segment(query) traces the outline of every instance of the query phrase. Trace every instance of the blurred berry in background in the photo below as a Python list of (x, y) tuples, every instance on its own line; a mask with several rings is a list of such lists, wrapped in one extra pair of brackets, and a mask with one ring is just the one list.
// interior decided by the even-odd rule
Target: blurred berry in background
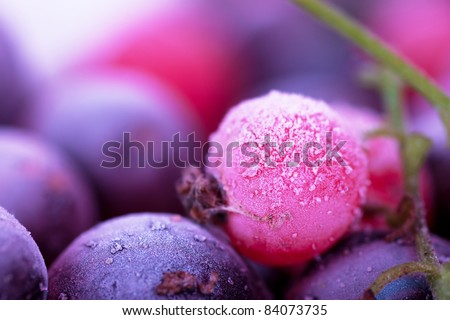
[(16, 125), (20, 123), (24, 115), (27, 111), (31, 97), (31, 83), (30, 74), (28, 74), (24, 63), (16, 51), (15, 42), (9, 36), (3, 28), (0, 20), (0, 125)]
[[(196, 120), (189, 112), (188, 105), (166, 86), (155, 79), (124, 70), (108, 70), (103, 72), (79, 74), (64, 78), (48, 91), (36, 105), (29, 119), (30, 126), (44, 137), (66, 151), (82, 169), (98, 192), (105, 216), (112, 216), (129, 212), (150, 211), (180, 211), (174, 184), (178, 178), (182, 168), (178, 168), (171, 149), (165, 148), (163, 142), (170, 142), (178, 132), (181, 140), (186, 140), (189, 133), (199, 131)], [(179, 157), (187, 157), (186, 151)]]
[(73, 239), (82, 232), (95, 224), (98, 220), (97, 206), (91, 189), (73, 164), (57, 148), (29, 132), (10, 129), (0, 129), (0, 204), (18, 219), (31, 233), (41, 250), (47, 264), (51, 263)]

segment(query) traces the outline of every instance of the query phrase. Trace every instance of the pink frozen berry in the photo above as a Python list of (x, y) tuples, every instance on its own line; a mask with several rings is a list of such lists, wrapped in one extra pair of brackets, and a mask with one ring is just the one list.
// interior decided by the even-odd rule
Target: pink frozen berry
[[(306, 261), (325, 251), (344, 235), (358, 215), (360, 205), (365, 197), (367, 180), (367, 159), (357, 140), (344, 125), (340, 117), (324, 103), (298, 95), (273, 91), (265, 96), (245, 101), (230, 110), (215, 133), (210, 136), (210, 147), (207, 159), (204, 179), (191, 177), (191, 183), (201, 184), (190, 193), (205, 207), (214, 207), (227, 213), (225, 228), (236, 248), (243, 254), (261, 263), (272, 265), (289, 265)], [(191, 213), (197, 214), (202, 207), (191, 201)], [(209, 180), (210, 192), (204, 192)], [(224, 154), (219, 153), (221, 147)]]
[[(368, 168), (370, 184), (367, 191), (366, 202), (367, 213), (363, 217), (363, 227), (370, 227), (383, 228), (387, 227), (385, 216), (378, 214), (382, 211), (387, 210), (391, 212), (395, 212), (405, 193), (403, 166), (398, 142), (395, 138), (386, 136), (370, 137), (366, 136), (371, 132), (386, 126), (381, 116), (371, 110), (358, 107), (339, 105), (334, 108), (347, 122), (349, 127), (361, 141), (368, 158)], [(428, 216), (428, 222), (431, 223), (434, 217), (431, 214), (433, 206), (433, 190), (429, 171), (427, 167), (424, 167), (421, 172), (420, 179), (420, 189), (423, 200), (424, 199)]]

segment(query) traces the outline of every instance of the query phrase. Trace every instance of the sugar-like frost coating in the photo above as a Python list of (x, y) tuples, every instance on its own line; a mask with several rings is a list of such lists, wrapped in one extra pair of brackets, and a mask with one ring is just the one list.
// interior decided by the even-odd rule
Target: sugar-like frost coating
[[(216, 132), (211, 135), (210, 141), (220, 144), (224, 151), (223, 156), (209, 157), (210, 162), (220, 164), (216, 166), (207, 166), (207, 172), (212, 174), (220, 181), (226, 194), (230, 212), (226, 228), (236, 247), (244, 254), (260, 262), (273, 265), (294, 264), (308, 260), (332, 246), (349, 228), (359, 213), (359, 207), (365, 197), (367, 181), (367, 160), (357, 140), (349, 131), (337, 114), (324, 103), (301, 96), (273, 91), (265, 96), (245, 101), (231, 109)], [(333, 149), (338, 156), (333, 157)]]

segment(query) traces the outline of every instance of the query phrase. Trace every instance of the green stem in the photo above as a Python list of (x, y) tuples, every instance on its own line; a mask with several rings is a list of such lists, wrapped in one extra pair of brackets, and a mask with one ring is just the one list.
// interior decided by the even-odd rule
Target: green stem
[(428, 99), (437, 108), (446, 127), (448, 140), (450, 141), (450, 98), (431, 80), (422, 72), (397, 54), (372, 33), (356, 21), (338, 9), (330, 5), (318, 0), (291, 0), (295, 3), (349, 39), (381, 63), (396, 73), (406, 82)]
[[(414, 228), (416, 247), (420, 265), (427, 266), (436, 272), (426, 272), (427, 278), (434, 295), (437, 299), (442, 298), (441, 293), (440, 271), (441, 267), (432, 244), (428, 228), (426, 222), (426, 212), (420, 194), (419, 184), (421, 168), (423, 165), (431, 144), (429, 140), (419, 135), (413, 134), (407, 134), (404, 124), (404, 120), (402, 94), (402, 85), (395, 75), (383, 68), (380, 72), (380, 87), (384, 100), (384, 104), (390, 116), (389, 119), (390, 129), (397, 134), (400, 149), (400, 153), (404, 175), (404, 185), (407, 198), (411, 200), (414, 217)], [(386, 273), (391, 276), (396, 273), (390, 269)]]
[(396, 133), (402, 135), (405, 131), (404, 116), (403, 109), (402, 86), (402, 82), (391, 72), (383, 68), (380, 73), (380, 82), (381, 90), (383, 97), (383, 104), (387, 109), (389, 116), (389, 122), (391, 126), (391, 130)]
[(418, 252), (419, 261), (433, 268), (436, 272), (426, 274), (427, 279), (433, 293), (434, 298), (439, 300), (448, 299), (448, 292), (449, 284), (442, 281), (443, 277), (443, 269), (440, 264), (430, 239), (430, 236), (425, 217), (425, 211), (422, 200), (420, 196), (417, 187), (414, 197), (416, 215), (415, 232), (415, 239), (417, 254)]
[(420, 194), (419, 183), (421, 170), (430, 147), (430, 141), (422, 136), (414, 134), (409, 134), (405, 131), (402, 96), (402, 85), (395, 75), (383, 68), (380, 72), (380, 86), (384, 101), (384, 105), (390, 115), (389, 120), (390, 129), (396, 133), (400, 148), (400, 153), (404, 175), (404, 186), (407, 197), (412, 200), (414, 210), (416, 242), (419, 260), (424, 263), (439, 267), (439, 262), (431, 243), (428, 228), (426, 222), (426, 212)]

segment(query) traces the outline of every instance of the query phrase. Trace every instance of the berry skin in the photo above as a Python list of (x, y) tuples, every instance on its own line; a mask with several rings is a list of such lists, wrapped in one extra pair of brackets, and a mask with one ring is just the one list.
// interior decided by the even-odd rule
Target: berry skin
[(10, 212), (28, 229), (39, 246), (47, 264), (51, 263), (75, 237), (95, 224), (98, 218), (97, 206), (87, 182), (83, 178), (80, 173), (67, 158), (51, 145), (32, 134), (28, 132), (14, 129), (0, 129), (0, 205)]
[[(344, 240), (336, 248), (329, 252), (319, 261), (312, 263), (309, 268), (293, 286), (287, 295), (288, 299), (350, 300), (361, 299), (364, 293), (380, 274), (390, 268), (400, 264), (417, 260), (416, 247), (411, 243), (403, 241), (391, 242), (384, 241), (385, 233), (355, 233)], [(433, 299), (425, 278), (423, 274), (413, 274), (395, 280), (383, 288), (375, 298), (381, 300), (386, 299), (390, 300), (419, 299)], [(432, 237), (433, 244), (442, 263), (450, 261), (450, 243), (438, 237)]]
[[(117, 215), (129, 212), (151, 210), (181, 210), (173, 184), (177, 178), (179, 171), (173, 160), (171, 150), (162, 146), (163, 141), (171, 142), (175, 133), (180, 133), (180, 139), (184, 139), (197, 128), (195, 119), (188, 113), (188, 106), (162, 83), (153, 78), (143, 76), (137, 73), (121, 71), (107, 71), (95, 73), (82, 73), (68, 77), (45, 96), (36, 108), (36, 114), (32, 117), (30, 126), (49, 140), (55, 143), (70, 155), (87, 174), (96, 188), (101, 199), (104, 214)], [(162, 168), (152, 164), (149, 159), (160, 162), (167, 158), (166, 167)], [(185, 159), (181, 150), (181, 160)]]
[[(228, 219), (225, 228), (236, 248), (243, 254), (261, 263), (272, 265), (289, 265), (306, 261), (326, 250), (344, 235), (358, 215), (360, 205), (365, 195), (367, 180), (367, 158), (355, 138), (346, 128), (339, 116), (324, 103), (298, 95), (288, 94), (273, 91), (265, 96), (243, 102), (229, 111), (217, 131), (210, 136), (210, 141), (220, 144), (225, 152), (231, 143), (240, 144), (222, 157), (210, 157), (210, 162), (221, 161), (219, 166), (206, 166), (206, 173), (214, 176), (221, 185), (226, 196)], [(344, 140), (344, 146), (338, 151), (344, 163), (334, 160), (326, 162), (327, 131), (332, 133), (332, 148)], [(302, 149), (309, 143), (319, 143), (319, 147), (312, 147), (303, 154)], [(267, 135), (277, 147), (267, 148), (265, 144)], [(246, 155), (246, 151), (254, 153), (260, 158), (253, 166), (255, 159)], [(258, 146), (245, 150), (241, 147), (255, 142)], [(318, 166), (309, 167), (303, 158), (306, 153), (310, 165), (322, 163)], [(272, 163), (266, 162), (265, 155), (269, 149)], [(293, 143), (288, 148), (279, 149), (283, 143)]]
[(124, 299), (137, 300), (150, 299), (154, 300), (169, 299), (265, 299), (270, 297), (262, 283), (228, 243), (222, 241), (205, 229), (189, 220), (178, 215), (157, 213), (142, 213), (127, 215), (109, 220), (100, 224), (83, 234), (73, 242), (51, 267), (49, 273), (49, 299)]
[(48, 278), (47, 271), (43, 258), (36, 244), (30, 234), (14, 217), (0, 206), (0, 284), (0, 300), (45, 299), (47, 295)]

